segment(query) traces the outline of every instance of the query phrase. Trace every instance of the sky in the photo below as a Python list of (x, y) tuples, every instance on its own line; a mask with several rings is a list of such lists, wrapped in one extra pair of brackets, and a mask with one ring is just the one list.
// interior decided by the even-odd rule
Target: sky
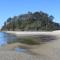
[(17, 16), (21, 14), (27, 13), (29, 11), (33, 12), (38, 11), (42, 11), (48, 13), (49, 15), (53, 15), (55, 17), (54, 20), (56, 22), (60, 23), (60, 0), (0, 0), (0, 28), (1, 28), (6, 20), (10, 17)]

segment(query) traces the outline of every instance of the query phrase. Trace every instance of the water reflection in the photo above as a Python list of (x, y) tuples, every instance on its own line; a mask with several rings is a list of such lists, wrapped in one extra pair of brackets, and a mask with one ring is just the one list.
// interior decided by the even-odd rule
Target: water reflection
[(24, 52), (28, 50), (24, 48), (23, 48), (16, 48), (14, 49), (18, 52)]
[(8, 41), (16, 40), (16, 36), (9, 34), (2, 32), (0, 32), (0, 46), (3, 45), (7, 44)]

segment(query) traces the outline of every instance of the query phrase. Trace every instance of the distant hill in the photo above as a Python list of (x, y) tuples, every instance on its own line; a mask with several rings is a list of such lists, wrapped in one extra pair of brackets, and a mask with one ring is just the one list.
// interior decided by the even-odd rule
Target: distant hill
[(16, 30), (23, 31), (46, 31), (59, 30), (60, 29), (60, 25), (58, 23), (54, 22), (53, 21), (54, 17), (51, 15), (49, 16), (48, 14), (41, 11), (40, 12), (36, 12), (32, 13), (33, 12), (28, 12), (27, 14), (23, 14), (18, 16), (14, 16), (12, 19), (11, 17), (7, 19), (7, 20), (4, 24), (4, 25), (1, 30), (13, 30), (14, 32), (14, 30), (18, 31)]

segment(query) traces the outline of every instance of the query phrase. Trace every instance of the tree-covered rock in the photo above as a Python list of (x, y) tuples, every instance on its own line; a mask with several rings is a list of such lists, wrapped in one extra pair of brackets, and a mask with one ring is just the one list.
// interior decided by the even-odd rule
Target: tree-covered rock
[(2, 30), (13, 30), (14, 32), (14, 30), (27, 31), (49, 31), (56, 30), (60, 29), (60, 25), (52, 20), (55, 18), (51, 15), (50, 17), (48, 14), (41, 11), (40, 12), (36, 12), (32, 13), (33, 12), (28, 12), (27, 14), (23, 14), (18, 16), (14, 16), (12, 19), (11, 17), (7, 19), (6, 23), (5, 21), (3, 28), (2, 26)]

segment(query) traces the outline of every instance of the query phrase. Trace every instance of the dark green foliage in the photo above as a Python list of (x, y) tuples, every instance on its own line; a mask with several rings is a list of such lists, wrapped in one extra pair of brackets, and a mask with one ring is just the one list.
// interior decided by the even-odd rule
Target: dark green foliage
[(50, 17), (48, 14), (41, 11), (40, 12), (36, 12), (32, 13), (33, 12), (27, 12), (29, 13), (18, 16), (14, 16), (13, 18), (8, 18), (6, 22), (5, 21), (3, 28), (2, 26), (2, 30), (13, 30), (14, 32), (14, 30), (18, 31), (16, 30), (23, 31), (30, 31), (28, 30), (33, 31), (49, 31), (56, 30), (60, 29), (60, 25), (57, 23), (53, 22), (54, 17), (51, 15)]

